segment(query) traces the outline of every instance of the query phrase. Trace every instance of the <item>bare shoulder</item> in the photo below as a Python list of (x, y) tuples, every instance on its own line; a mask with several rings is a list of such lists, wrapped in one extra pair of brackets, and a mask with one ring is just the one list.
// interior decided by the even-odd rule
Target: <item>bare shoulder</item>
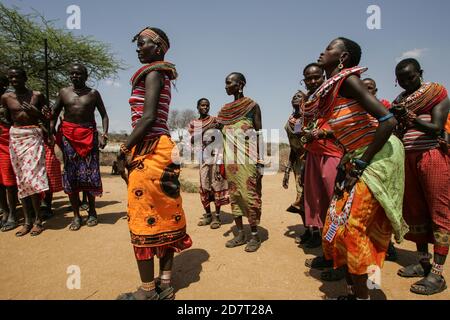
[(40, 99), (44, 97), (43, 93), (39, 91), (33, 90), (32, 92), (33, 96), (34, 96)]
[(15, 99), (16, 97), (15, 93), (10, 91), (11, 92), (8, 92), (4, 93), (1, 97), (1, 101), (4, 101), (5, 103), (9, 102), (7, 101), (12, 98)]
[(73, 89), (70, 85), (69, 87), (65, 87), (59, 90), (59, 91), (58, 95), (62, 97), (64, 97), (66, 95), (70, 93), (73, 93)]
[(95, 96), (99, 96), (101, 95), (99, 91), (98, 90), (93, 88), (88, 88), (90, 89), (89, 93), (95, 95)]
[(161, 72), (156, 70), (152, 70), (154, 71), (150, 71), (145, 77), (145, 80), (146, 84), (150, 84), (148, 83), (154, 84), (154, 83), (159, 81), (162, 86), (164, 83), (164, 74)]

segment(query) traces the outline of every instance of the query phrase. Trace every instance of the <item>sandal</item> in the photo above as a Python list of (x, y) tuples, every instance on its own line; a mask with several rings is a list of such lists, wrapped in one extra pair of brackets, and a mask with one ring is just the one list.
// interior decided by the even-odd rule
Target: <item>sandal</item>
[(32, 228), (30, 234), (31, 236), (35, 236), (39, 235), (44, 231), (44, 227), (39, 223), (35, 223)]
[(164, 289), (161, 289), (158, 285), (157, 287), (157, 292), (159, 296), (159, 300), (174, 300), (175, 298), (175, 289), (171, 286), (168, 287)]
[(322, 256), (321, 256), (305, 260), (305, 266), (313, 269), (317, 269), (332, 268), (333, 266), (333, 261), (331, 260), (327, 260)]
[(14, 221), (12, 222), (8, 221), (2, 225), (1, 230), (3, 232), (5, 232), (10, 231), (16, 228), (17, 228), (18, 225), (16, 221)]
[(296, 207), (292, 205), (290, 205), (286, 210), (287, 212), (294, 213), (298, 214), (302, 212), (301, 209)]
[(205, 213), (199, 222), (198, 221), (198, 226), (205, 226), (211, 224), (212, 220), (212, 216), (210, 215), (206, 215)]
[(246, 244), (246, 237), (244, 231), (240, 231), (236, 237), (226, 242), (226, 247), (228, 248), (232, 248)]
[(79, 207), (81, 209), (79, 210), (87, 211), (89, 208), (89, 204), (87, 203), (81, 203)]
[(32, 228), (32, 225), (30, 224), (24, 224), (22, 228), (22, 229), (15, 233), (16, 238), (17, 237), (21, 237), (29, 233)]
[(159, 296), (158, 293), (155, 292), (155, 294), (153, 296), (143, 299), (139, 296), (144, 295), (145, 297), (145, 293), (139, 294), (140, 291), (144, 291), (140, 288), (136, 290), (138, 291), (125, 293), (119, 295), (116, 299), (117, 300), (159, 300)]
[(219, 218), (213, 218), (211, 223), (210, 226), (211, 229), (216, 229), (220, 228), (221, 224), (221, 222)]
[(255, 252), (259, 249), (261, 245), (261, 241), (260, 240), (253, 237), (252, 237), (245, 247), (245, 251), (248, 252)]
[(408, 278), (419, 277), (424, 277), (428, 275), (431, 270), (431, 264), (423, 263), (425, 264), (419, 263), (420, 264), (410, 265), (399, 270), (398, 270), (397, 274), (402, 277)]
[(89, 215), (87, 220), (86, 223), (87, 226), (90, 227), (96, 226), (98, 223), (98, 219), (96, 214), (94, 215)]
[(343, 268), (340, 268), (336, 269), (332, 269), (325, 271), (321, 272), (320, 276), (321, 280), (330, 282), (335, 281), (339, 281), (345, 278), (345, 271)]
[(441, 276), (437, 276), (440, 278), (437, 282), (428, 280), (430, 276), (427, 277), (422, 279), (415, 283), (411, 286), (410, 291), (417, 294), (426, 295), (431, 295), (439, 293), (443, 291), (447, 288), (445, 279)]
[(81, 217), (77, 217), (79, 218), (74, 218), (69, 227), (69, 230), (72, 231), (76, 231), (80, 229), (81, 227)]

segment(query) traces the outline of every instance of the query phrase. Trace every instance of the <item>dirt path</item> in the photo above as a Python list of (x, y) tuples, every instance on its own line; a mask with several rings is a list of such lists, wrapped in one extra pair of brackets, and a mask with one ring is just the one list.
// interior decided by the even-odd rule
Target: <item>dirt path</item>
[[(15, 238), (14, 232), (0, 233), (0, 299), (115, 299), (118, 294), (135, 289), (139, 284), (139, 278), (130, 243), (126, 218), (126, 187), (119, 177), (108, 175), (109, 168), (102, 168), (103, 173), (104, 195), (98, 202), (99, 225), (93, 228), (83, 226), (77, 233), (67, 230), (72, 216), (68, 209), (68, 199), (62, 192), (55, 195), (56, 216), (47, 222), (45, 233), (35, 238), (28, 235), (23, 238)], [(223, 208), (224, 225), (218, 230), (196, 226), (202, 210), (198, 194), (183, 194), (183, 203), (188, 221), (188, 231), (194, 242), (193, 247), (176, 256), (174, 270), (174, 285), (177, 289), (177, 299), (322, 299), (325, 295), (334, 296), (345, 293), (343, 281), (335, 283), (321, 283), (318, 270), (310, 272), (304, 265), (305, 259), (318, 254), (319, 250), (305, 251), (295, 245), (292, 233), (302, 231), (299, 216), (284, 212), (295, 196), (293, 186), (286, 192), (281, 186), (282, 175), (263, 177), (263, 212), (261, 228), (264, 241), (259, 251), (253, 254), (245, 253), (243, 247), (225, 249), (225, 242), (232, 237), (233, 224), (229, 205)], [(381, 283), (382, 290), (375, 290), (372, 297), (376, 299), (450, 299), (449, 291), (430, 297), (418, 296), (409, 292), (410, 285), (417, 280), (400, 278), (395, 274), (399, 268), (414, 261), (414, 245), (408, 241), (399, 246), (399, 262), (386, 262), (382, 272)], [(81, 273), (81, 289), (68, 289), (66, 283), (69, 276), (67, 268), (74, 265), (79, 266)], [(183, 169), (182, 175), (185, 180), (197, 181), (198, 171), (191, 169)], [(447, 260), (446, 271), (448, 276), (450, 266)]]

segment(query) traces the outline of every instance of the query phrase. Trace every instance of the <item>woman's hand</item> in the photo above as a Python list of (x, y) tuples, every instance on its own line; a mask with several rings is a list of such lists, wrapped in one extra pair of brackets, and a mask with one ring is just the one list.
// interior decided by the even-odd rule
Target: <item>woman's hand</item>
[(117, 170), (118, 172), (127, 184), (128, 184), (128, 175), (126, 167), (127, 168), (128, 168), (129, 162), (131, 159), (128, 160), (127, 158), (128, 158), (125, 154), (121, 152), (117, 157)]
[(282, 187), (285, 189), (288, 189), (289, 183), (289, 178), (290, 176), (289, 171), (285, 171), (282, 183)]
[(215, 169), (214, 176), (215, 174), (215, 178), (217, 181), (221, 181), (223, 178), (223, 177), (220, 170), (220, 166), (218, 164)]

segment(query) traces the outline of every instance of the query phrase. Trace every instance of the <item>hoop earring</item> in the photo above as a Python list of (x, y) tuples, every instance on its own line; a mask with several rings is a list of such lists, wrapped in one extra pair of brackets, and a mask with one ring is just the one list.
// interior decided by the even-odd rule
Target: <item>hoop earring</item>
[(341, 70), (344, 68), (343, 62), (340, 58), (339, 62), (340, 62), (338, 66), (338, 69)]

